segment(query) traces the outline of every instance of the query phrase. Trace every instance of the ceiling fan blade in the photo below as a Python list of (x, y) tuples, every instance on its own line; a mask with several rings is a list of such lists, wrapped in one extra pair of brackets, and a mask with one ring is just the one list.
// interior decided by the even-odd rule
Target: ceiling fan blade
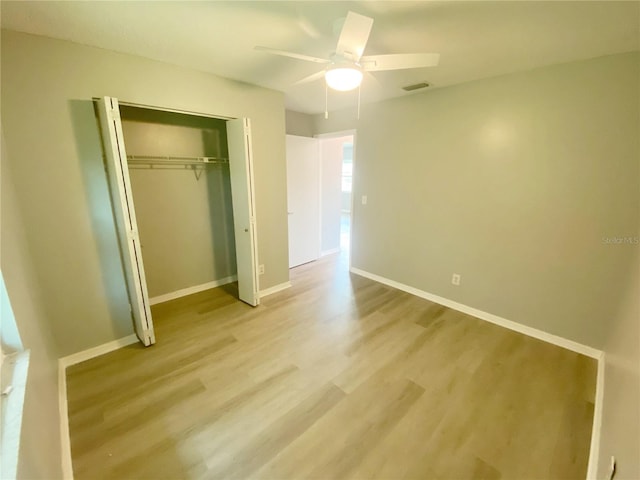
[(292, 86), (294, 86), (309, 83), (324, 77), (325, 71), (326, 70), (322, 70), (320, 71), (308, 76), (301, 79), (292, 84)]
[(353, 12), (349, 11), (347, 15), (339, 37), (336, 53), (357, 62), (362, 55), (366, 46), (373, 23), (373, 19)]
[(440, 55), (433, 53), (417, 53), (415, 54), (396, 54), (382, 55), (362, 56), (360, 63), (365, 71), (374, 71), (393, 70), (430, 67), (438, 65)]
[(316, 63), (325, 64), (329, 63), (329, 60), (297, 53), (293, 52), (284, 51), (261, 46), (257, 46), (253, 49), (260, 51), (271, 54), (293, 58), (300, 60), (308, 61)]

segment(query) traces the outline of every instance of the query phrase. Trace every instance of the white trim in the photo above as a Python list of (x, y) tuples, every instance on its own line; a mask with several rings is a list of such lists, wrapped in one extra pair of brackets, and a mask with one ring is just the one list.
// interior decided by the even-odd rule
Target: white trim
[(340, 247), (336, 247), (338, 248), (335, 248), (323, 251), (320, 253), (320, 257), (322, 257), (340, 252)]
[(266, 289), (260, 291), (259, 294), (260, 298), (273, 294), (291, 287), (292, 285), (290, 281), (285, 282)]
[(66, 366), (60, 358), (58, 364), (58, 381), (59, 413), (60, 431), (62, 472), (64, 480), (74, 480), (71, 452), (68, 414), (68, 407), (66, 383)]
[(594, 412), (590, 448), (587, 476), (587, 480), (596, 480), (598, 472), (598, 465), (600, 450), (600, 443), (603, 409), (605, 378), (605, 369), (606, 365), (605, 358), (605, 353), (603, 352), (598, 360), (597, 379), (594, 406)]
[(66, 356), (59, 359), (59, 366), (65, 369), (70, 366), (77, 364), (110, 352), (131, 344), (138, 342), (139, 340), (135, 333), (130, 335), (95, 347)]
[(213, 288), (237, 281), (237, 275), (233, 275), (221, 279), (190, 287), (150, 298), (149, 303), (153, 305), (165, 302)]
[(567, 349), (596, 359), (601, 358), (603, 352), (592, 347), (528, 326), (477, 309), (418, 289), (380, 276), (351, 266), (350, 272), (354, 273), (378, 282), (442, 305), (489, 322), (526, 335)]

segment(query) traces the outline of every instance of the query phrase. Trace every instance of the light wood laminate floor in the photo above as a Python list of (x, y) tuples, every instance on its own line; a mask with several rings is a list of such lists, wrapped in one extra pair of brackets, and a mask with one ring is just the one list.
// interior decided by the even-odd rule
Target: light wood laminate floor
[(214, 289), (153, 307), (157, 344), (147, 349), (135, 344), (67, 369), (69, 417), (75, 479), (102, 478), (303, 479), (401, 479), (585, 479), (592, 423), (596, 370), (595, 360), (502, 328), (346, 272), (345, 257), (334, 255), (291, 270), (292, 288), (265, 298), (257, 309), (236, 301), (232, 286)]

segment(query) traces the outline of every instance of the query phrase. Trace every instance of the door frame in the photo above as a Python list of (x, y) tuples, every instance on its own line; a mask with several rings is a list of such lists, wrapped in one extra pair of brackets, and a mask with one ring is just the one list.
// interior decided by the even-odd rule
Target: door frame
[[(355, 181), (353, 180), (355, 177), (355, 168), (357, 157), (357, 129), (348, 129), (339, 131), (320, 134), (315, 134), (313, 138), (319, 138), (321, 147), (322, 139), (326, 139), (337, 138), (347, 136), (353, 136), (352, 183), (352, 189), (350, 203), (350, 227), (349, 244), (348, 267), (350, 271), (352, 267), (353, 237), (353, 227), (355, 214), (354, 207), (355, 196), (354, 191)], [(319, 184), (321, 190), (322, 183)], [(322, 182), (322, 178), (319, 179)]]

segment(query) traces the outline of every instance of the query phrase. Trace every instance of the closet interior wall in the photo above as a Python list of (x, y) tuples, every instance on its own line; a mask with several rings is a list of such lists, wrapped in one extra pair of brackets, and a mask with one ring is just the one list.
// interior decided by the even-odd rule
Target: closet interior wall
[[(224, 284), (235, 280), (236, 264), (230, 179), (228, 164), (199, 165), (195, 167), (175, 165), (131, 165), (129, 169), (149, 295), (152, 301), (156, 297), (189, 288), (204, 286), (213, 283)], [(128, 156), (187, 157), (207, 157), (228, 158), (226, 124), (223, 120), (120, 105), (124, 139)]]

